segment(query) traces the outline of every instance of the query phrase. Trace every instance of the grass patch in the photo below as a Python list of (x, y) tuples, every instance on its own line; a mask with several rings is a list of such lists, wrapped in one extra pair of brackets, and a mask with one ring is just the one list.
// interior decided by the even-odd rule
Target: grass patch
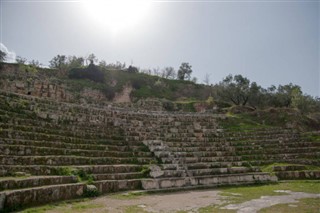
[(88, 199), (76, 199), (78, 200), (73, 200), (61, 202), (54, 203), (43, 206), (30, 208), (20, 211), (22, 213), (44, 213), (50, 210), (56, 209), (60, 211), (59, 212), (67, 213), (72, 212), (80, 212), (86, 209), (99, 208), (103, 206), (100, 204), (96, 204), (86, 203), (86, 201), (91, 201)]
[(259, 213), (272, 213), (276, 212), (289, 213), (299, 213), (303, 212), (314, 213), (319, 213), (320, 209), (320, 199), (318, 198), (306, 198), (304, 199), (300, 199), (299, 202), (295, 203), (280, 204), (276, 205), (266, 208), (260, 210)]
[(149, 213), (143, 209), (144, 208), (138, 205), (133, 205), (135, 206), (131, 206), (125, 207), (124, 212), (127, 213)]
[(227, 196), (226, 200), (230, 200), (231, 203), (241, 203), (249, 200), (261, 198), (259, 197), (264, 196), (269, 196), (284, 195), (287, 193), (283, 193), (273, 192), (276, 190), (289, 190), (298, 192), (315, 193), (320, 193), (320, 181), (288, 181), (284, 182), (280, 182), (276, 184), (263, 185), (243, 186), (228, 188), (223, 189), (220, 195)]
[(308, 132), (310, 133), (305, 133), (303, 134), (304, 138), (310, 141), (315, 142), (320, 142), (320, 135), (319, 133), (315, 133), (311, 132), (312, 133)]
[(220, 209), (221, 206), (219, 205), (210, 205), (212, 206), (202, 207), (204, 208), (199, 208), (198, 211), (200, 213), (235, 213), (236, 211), (236, 210)]
[(147, 192), (138, 191), (140, 192), (133, 192), (121, 193), (117, 193), (110, 196), (110, 197), (114, 199), (125, 200), (137, 199), (142, 196), (147, 194), (145, 193)]

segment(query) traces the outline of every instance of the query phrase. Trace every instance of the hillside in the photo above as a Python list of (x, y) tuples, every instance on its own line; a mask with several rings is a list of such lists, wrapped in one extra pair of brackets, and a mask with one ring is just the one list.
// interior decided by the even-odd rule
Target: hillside
[[(227, 78), (220, 84), (208, 86), (187, 81), (167, 79), (142, 73), (132, 72), (125, 70), (102, 67), (95, 67), (84, 76), (83, 72), (86, 68), (76, 69), (76, 76), (73, 70), (46, 69), (22, 64), (10, 64), (2, 63), (0, 73), (0, 89), (11, 92), (39, 97), (43, 97), (64, 102), (107, 106), (130, 107), (139, 110), (170, 111), (199, 112), (211, 112), (228, 114), (228, 124), (239, 125), (239, 119), (249, 125), (293, 127), (302, 130), (318, 130), (320, 125), (320, 101), (304, 95), (298, 96), (294, 94), (298, 87), (290, 85), (279, 86), (277, 93), (266, 92), (260, 87), (259, 91), (254, 87), (255, 83), (253, 82), (247, 94), (241, 90), (244, 85), (229, 80), (229, 84), (225, 83)], [(247, 98), (247, 105), (233, 103), (234, 97), (243, 97)], [(93, 76), (94, 72), (100, 73), (98, 78), (91, 80), (89, 75)], [(239, 78), (244, 82), (249, 79)]]

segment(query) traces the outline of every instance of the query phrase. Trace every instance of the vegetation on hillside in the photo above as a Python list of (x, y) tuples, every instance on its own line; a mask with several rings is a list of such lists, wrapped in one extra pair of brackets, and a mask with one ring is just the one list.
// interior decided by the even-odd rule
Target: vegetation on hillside
[[(131, 65), (127, 68), (125, 64), (120, 62), (112, 63), (107, 63), (103, 60), (99, 61), (93, 53), (87, 57), (83, 57), (59, 55), (55, 56), (50, 62), (51, 69), (45, 71), (39, 68), (39, 62), (33, 60), (28, 63), (20, 57), (18, 62), (21, 70), (33, 71), (53, 77), (56, 76), (56, 80), (69, 85), (71, 90), (81, 92), (81, 90), (87, 87), (100, 90), (111, 102), (117, 93), (122, 92), (125, 87), (132, 87), (131, 100), (135, 102), (140, 99), (153, 98), (161, 99), (166, 109), (171, 110), (188, 109), (195, 112), (197, 104), (204, 108), (219, 110), (226, 113), (224, 109), (234, 106), (241, 106), (248, 111), (263, 110), (270, 110), (274, 108), (293, 109), (299, 110), (299, 112), (306, 115), (312, 113), (318, 117), (317, 112), (320, 112), (320, 98), (311, 96), (303, 93), (300, 86), (291, 84), (275, 86), (273, 85), (268, 88), (264, 88), (256, 83), (241, 75), (228, 75), (220, 82), (214, 85), (209, 85), (208, 75), (206, 75), (206, 85), (202, 84), (197, 84), (191, 79), (192, 67), (189, 63), (182, 63), (177, 73), (172, 67), (166, 67), (161, 70), (159, 68), (151, 70), (141, 70), (137, 67)], [(53, 76), (49, 73), (55, 73)]]

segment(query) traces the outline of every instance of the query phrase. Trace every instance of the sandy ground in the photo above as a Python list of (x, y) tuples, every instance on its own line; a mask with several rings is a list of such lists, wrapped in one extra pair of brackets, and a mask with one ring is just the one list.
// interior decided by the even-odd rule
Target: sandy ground
[[(158, 194), (143, 195), (128, 199), (119, 199), (109, 195), (100, 197), (96, 199), (84, 202), (87, 204), (96, 205), (100, 207), (98, 208), (83, 210), (80, 212), (109, 213), (121, 213), (126, 211), (124, 210), (130, 206), (136, 206), (147, 212), (158, 213), (168, 213), (180, 211), (195, 212), (200, 208), (212, 205), (218, 205), (226, 203), (226, 197), (218, 195), (219, 190), (202, 190), (200, 191), (188, 191), (172, 193)], [(261, 198), (252, 200), (238, 204), (229, 204), (222, 208), (235, 210), (239, 213), (254, 213), (263, 208), (282, 203), (291, 203), (298, 202), (299, 199), (306, 198), (319, 198), (320, 202), (320, 194), (312, 194), (300, 192), (282, 191), (277, 192), (285, 192), (289, 195), (273, 196), (262, 196)], [(53, 210), (47, 212), (54, 213), (59, 213), (65, 211), (59, 211), (59, 207)]]

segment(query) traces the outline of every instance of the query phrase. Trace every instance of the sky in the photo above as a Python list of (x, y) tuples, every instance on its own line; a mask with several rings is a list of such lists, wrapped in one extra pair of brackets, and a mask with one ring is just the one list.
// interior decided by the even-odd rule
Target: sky
[(216, 84), (229, 74), (240, 74), (266, 88), (272, 85), (282, 85), (292, 83), (301, 86), (304, 93), (314, 96), (320, 96), (320, 1), (316, 0), (228, 0), (224, 1), (206, 0), (199, 1), (179, 0), (174, 1), (166, 0), (148, 0), (132, 1), (124, 0), (110, 1), (85, 0), (81, 1), (29, 0), (0, 0), (1, 23), (0, 42), (0, 49), (8, 53), (8, 61), (13, 61), (16, 55), (31, 60), (37, 60), (46, 66), (55, 55), (66, 55), (87, 56), (91, 53), (95, 54), (99, 60), (104, 60), (108, 63), (123, 62), (142, 68), (151, 68), (172, 66), (177, 70), (182, 62), (188, 62), (192, 67), (193, 71), (192, 76), (197, 77), (199, 83), (203, 83), (206, 74), (210, 74), (210, 83)]

